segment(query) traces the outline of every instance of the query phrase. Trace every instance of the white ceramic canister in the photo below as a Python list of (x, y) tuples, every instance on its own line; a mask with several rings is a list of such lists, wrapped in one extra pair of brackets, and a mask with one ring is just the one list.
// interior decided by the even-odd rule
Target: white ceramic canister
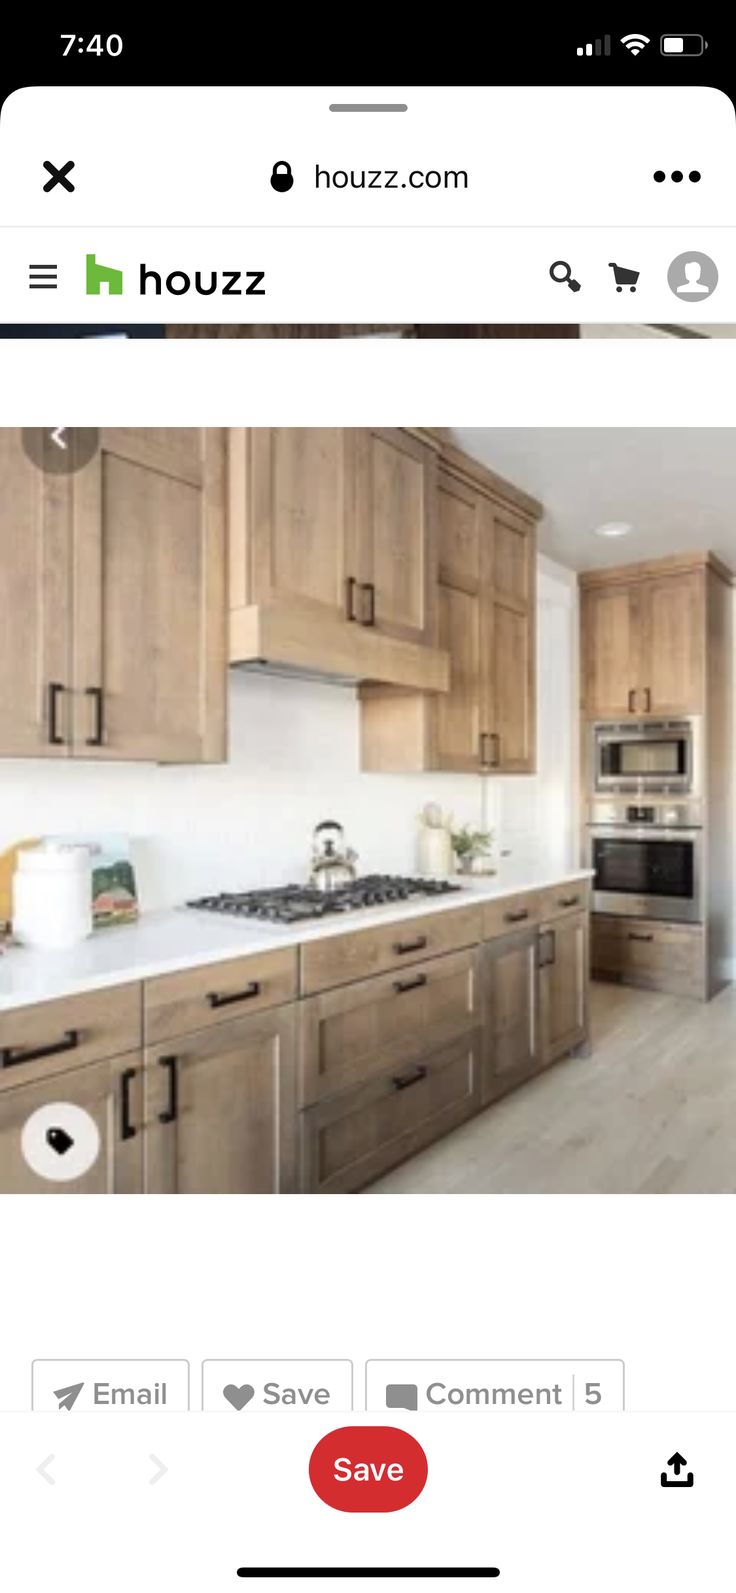
[(89, 936), (92, 930), (91, 852), (86, 846), (58, 843), (50, 843), (19, 852), (13, 882), (13, 934), (21, 943), (38, 948), (59, 949), (74, 946)]
[(417, 864), (418, 872), (422, 877), (441, 879), (449, 877), (453, 873), (454, 861), (450, 832), (444, 827), (420, 824), (417, 841)]

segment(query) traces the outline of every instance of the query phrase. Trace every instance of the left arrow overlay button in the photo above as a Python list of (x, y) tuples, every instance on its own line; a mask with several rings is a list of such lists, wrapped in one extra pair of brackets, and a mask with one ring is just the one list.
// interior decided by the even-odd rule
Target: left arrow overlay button
[(51, 1475), (49, 1469), (55, 1459), (55, 1454), (50, 1454), (36, 1467), (37, 1472), (47, 1484), (54, 1486), (57, 1480)]
[(54, 1390), (54, 1396), (59, 1402), (59, 1410), (65, 1409), (70, 1411), (76, 1402), (84, 1386), (84, 1381), (58, 1390)]

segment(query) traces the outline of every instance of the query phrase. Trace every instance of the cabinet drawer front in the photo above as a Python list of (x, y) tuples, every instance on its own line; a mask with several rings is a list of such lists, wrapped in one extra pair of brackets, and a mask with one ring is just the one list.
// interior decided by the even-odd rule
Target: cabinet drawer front
[(592, 924), (592, 970), (594, 977), (612, 978), (675, 994), (699, 996), (704, 993), (704, 950), (702, 929), (663, 924), (652, 921), (618, 919), (593, 916)]
[(547, 888), (540, 893), (541, 899), (540, 915), (543, 921), (572, 915), (589, 909), (590, 901), (590, 884), (588, 879), (564, 882), (559, 885)]
[(216, 1024), (284, 1003), (294, 998), (297, 988), (297, 968), (296, 949), (291, 948), (217, 963), (146, 981), (144, 988), (145, 1043), (154, 1044), (171, 1036), (207, 1028)]
[(302, 1144), (302, 1187), (307, 1193), (355, 1192), (393, 1166), (439, 1138), (477, 1111), (480, 1103), (480, 1038), (475, 1033), (418, 1062), (410, 1063), (367, 1084), (310, 1107), (301, 1114)]
[(301, 989), (304, 996), (408, 965), (439, 954), (478, 943), (481, 939), (482, 917), (479, 907), (468, 907), (395, 922), (383, 926), (304, 944), (301, 950)]
[(541, 919), (545, 893), (542, 890), (515, 895), (496, 901), (485, 903), (483, 910), (483, 939), (488, 940), (536, 925)]
[(410, 970), (383, 975), (304, 1000), (300, 1008), (300, 1099), (304, 1103), (363, 1082), (426, 1050), (429, 1044), (434, 1049), (480, 1024), (480, 992), (476, 950), (467, 950), (412, 965)]
[(31, 1078), (46, 1077), (139, 1048), (141, 1043), (141, 985), (136, 983), (43, 1002), (0, 1014), (0, 1091)]

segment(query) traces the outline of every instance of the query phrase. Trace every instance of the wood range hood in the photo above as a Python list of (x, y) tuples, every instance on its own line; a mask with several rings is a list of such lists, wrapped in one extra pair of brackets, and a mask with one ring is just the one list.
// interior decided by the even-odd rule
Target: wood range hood
[(431, 693), (446, 693), (450, 686), (450, 654), (440, 646), (437, 606), (436, 486), (437, 441), (419, 430), (369, 428), (259, 428), (231, 431), (229, 439), (229, 664), (342, 684), (382, 686)]
[(259, 605), (251, 605), (230, 614), (230, 664), (262, 672), (316, 679), (338, 685), (381, 684), (431, 692), (447, 692), (450, 682), (450, 655), (439, 649), (388, 636), (358, 624), (351, 624), (330, 615), (318, 615), (285, 603), (276, 602)]

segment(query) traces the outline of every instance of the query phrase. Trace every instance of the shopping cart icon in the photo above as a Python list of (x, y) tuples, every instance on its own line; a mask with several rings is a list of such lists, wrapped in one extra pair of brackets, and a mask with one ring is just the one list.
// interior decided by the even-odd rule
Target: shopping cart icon
[(609, 266), (613, 269), (616, 286), (616, 291), (620, 293), (624, 286), (628, 286), (633, 294), (636, 290), (636, 284), (640, 273), (620, 266), (614, 262), (609, 262)]

